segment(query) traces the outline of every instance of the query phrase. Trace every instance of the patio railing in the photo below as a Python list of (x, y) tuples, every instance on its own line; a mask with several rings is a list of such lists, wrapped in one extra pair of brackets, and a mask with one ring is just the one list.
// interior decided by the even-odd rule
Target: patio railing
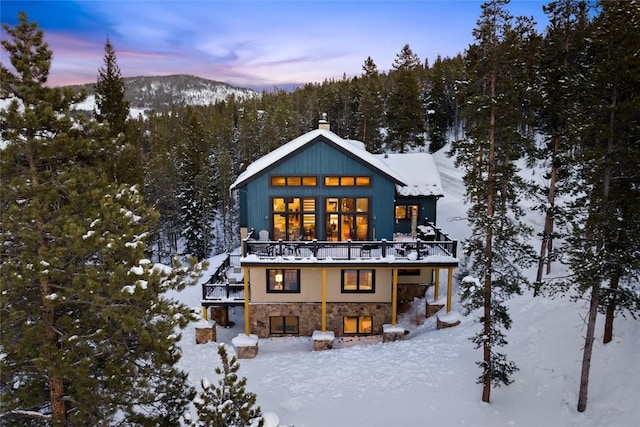
[(317, 240), (307, 241), (277, 241), (246, 239), (242, 242), (242, 256), (255, 255), (261, 258), (291, 257), (298, 258), (306, 258), (311, 257), (319, 259), (325, 259), (329, 258), (338, 260), (367, 259), (377, 259), (392, 256), (401, 259), (415, 259), (420, 260), (430, 256), (446, 256), (457, 257), (457, 242), (451, 239), (437, 228), (432, 235), (433, 240), (410, 239), (404, 238), (400, 240), (388, 241), (384, 239), (377, 241), (321, 241)]

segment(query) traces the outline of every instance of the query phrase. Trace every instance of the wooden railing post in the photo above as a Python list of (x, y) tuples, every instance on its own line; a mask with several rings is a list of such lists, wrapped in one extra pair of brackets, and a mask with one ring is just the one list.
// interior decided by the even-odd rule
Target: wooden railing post
[(387, 256), (387, 241), (386, 239), (382, 239), (382, 246), (381, 255), (383, 258)]

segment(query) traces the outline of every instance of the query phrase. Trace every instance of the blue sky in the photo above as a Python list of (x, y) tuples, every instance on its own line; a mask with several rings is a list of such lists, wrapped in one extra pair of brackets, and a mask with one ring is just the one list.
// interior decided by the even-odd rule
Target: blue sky
[[(380, 71), (388, 71), (404, 45), (408, 44), (421, 60), (431, 64), (438, 54), (443, 57), (456, 55), (473, 42), (471, 33), (480, 14), (481, 0), (346, 1), (328, 0), (269, 1), (265, 0), (237, 1), (202, 0), (198, 1), (105, 0), (79, 1), (25, 1), (1, 0), (0, 11), (3, 24), (16, 25), (19, 11), (25, 10), (30, 21), (37, 21), (54, 56), (49, 81), (52, 86), (95, 82), (104, 57), (104, 45), (108, 35), (115, 49), (122, 76), (189, 74), (253, 89), (266, 89), (310, 82), (360, 75), (365, 58), (371, 56)], [(509, 9), (513, 15), (534, 16), (541, 32), (547, 22), (541, 6), (549, 1), (527, 0), (512, 0)], [(2, 63), (7, 60), (3, 50)]]

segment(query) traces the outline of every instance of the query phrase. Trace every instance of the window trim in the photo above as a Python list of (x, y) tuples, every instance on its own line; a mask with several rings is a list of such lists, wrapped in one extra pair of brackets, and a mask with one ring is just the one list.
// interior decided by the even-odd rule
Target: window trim
[[(361, 335), (372, 335), (374, 330), (373, 325), (373, 316), (369, 315), (363, 315), (359, 316), (343, 316), (343, 334), (348, 336)], [(356, 319), (356, 332), (347, 332), (345, 327), (345, 323), (347, 319)], [(371, 330), (368, 332), (361, 332), (362, 318), (369, 318), (370, 320)]]
[[(416, 207), (418, 214), (417, 216), (419, 221), (420, 217), (421, 204), (417, 203), (402, 203), (394, 205), (394, 218), (396, 221), (403, 220), (401, 221), (408, 220), (412, 219), (410, 212), (412, 207)], [(405, 214), (404, 217), (399, 217), (397, 214), (397, 208), (404, 207)]]
[[(376, 269), (342, 269), (341, 272), (341, 293), (376, 293)], [(345, 273), (349, 271), (355, 271), (357, 275), (356, 289), (345, 289)], [(360, 278), (361, 280), (361, 272), (371, 272), (371, 289), (361, 289)]]
[[(324, 186), (327, 187), (371, 187), (372, 183), (372, 177), (367, 175), (326, 175), (323, 180)], [(328, 180), (337, 180), (337, 184), (332, 184), (328, 183)], [(348, 184), (343, 184), (343, 180), (349, 180), (354, 183)], [(362, 183), (363, 179), (367, 183)]]
[[(294, 335), (300, 335), (300, 320), (299, 316), (285, 315), (278, 315), (276, 316), (269, 316), (269, 331), (270, 335), (285, 335), (289, 334)], [(291, 331), (287, 331), (287, 318), (291, 319), (295, 319), (295, 330)], [(274, 320), (282, 320), (282, 332), (276, 331), (274, 329)]]
[[(270, 187), (275, 187), (279, 188), (284, 187), (318, 187), (318, 177), (314, 175), (271, 175), (269, 178), (269, 183)], [(284, 184), (274, 184), (274, 180), (284, 180)], [(288, 181), (298, 180), (301, 183), (297, 184), (292, 184)]]
[[(266, 271), (266, 293), (271, 294), (280, 294), (297, 293), (301, 293), (300, 273), (300, 269), (271, 269), (267, 268)], [(285, 271), (292, 271), (296, 272), (296, 279), (297, 289), (291, 290), (285, 289), (284, 283)], [(272, 270), (274, 273), (274, 279), (277, 274), (282, 274), (283, 278), (283, 282), (282, 289), (276, 289), (274, 284), (272, 288), (270, 279), (271, 277), (270, 273)]]

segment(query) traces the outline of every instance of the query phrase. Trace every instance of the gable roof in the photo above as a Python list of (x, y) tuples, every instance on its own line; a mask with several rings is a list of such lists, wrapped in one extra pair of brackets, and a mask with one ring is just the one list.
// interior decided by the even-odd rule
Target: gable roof
[(303, 148), (303, 147), (321, 137), (338, 149), (359, 160), (371, 168), (388, 177), (396, 183), (396, 187), (402, 187), (406, 183), (398, 172), (390, 167), (381, 159), (363, 149), (362, 143), (350, 140), (345, 140), (329, 130), (323, 129), (316, 129), (300, 136), (294, 139), (265, 155), (252, 163), (240, 174), (236, 180), (229, 188), (232, 190), (245, 184), (258, 176), (283, 159)]
[(432, 196), (439, 197), (444, 196), (440, 175), (436, 164), (431, 155), (424, 152), (416, 152), (414, 153), (400, 153), (382, 154), (374, 155), (377, 157), (400, 175), (406, 186), (400, 186), (396, 185), (396, 191), (398, 195), (405, 196)]

